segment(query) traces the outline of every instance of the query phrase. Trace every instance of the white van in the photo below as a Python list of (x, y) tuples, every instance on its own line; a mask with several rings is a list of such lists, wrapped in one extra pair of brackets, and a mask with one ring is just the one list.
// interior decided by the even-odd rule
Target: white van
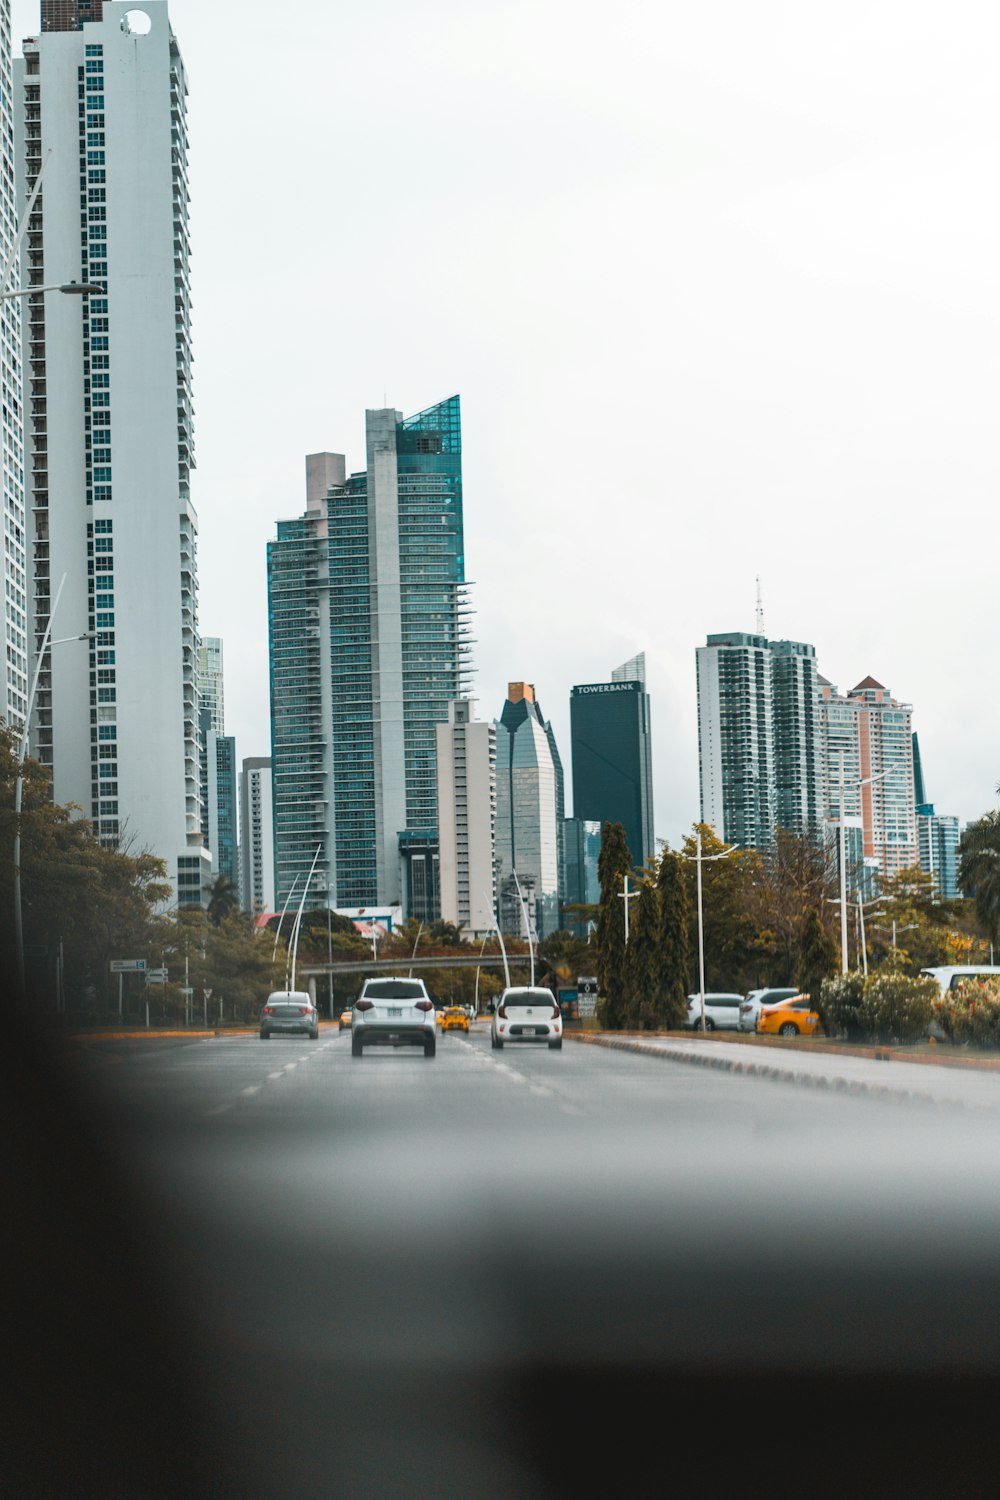
[(921, 977), (930, 977), (937, 981), (942, 999), (950, 991), (956, 990), (970, 982), (980, 982), (989, 977), (1000, 976), (1000, 965), (965, 965), (963, 966), (948, 966), (924, 968), (920, 971)]

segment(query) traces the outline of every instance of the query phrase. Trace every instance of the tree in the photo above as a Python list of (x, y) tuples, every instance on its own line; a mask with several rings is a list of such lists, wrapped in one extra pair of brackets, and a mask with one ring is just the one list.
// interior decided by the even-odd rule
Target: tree
[[(55, 984), (55, 956), (60, 953), (65, 996), (69, 1005), (86, 995), (89, 1005), (105, 1009), (110, 1002), (110, 959), (145, 955), (153, 912), (171, 896), (163, 862), (147, 852), (134, 853), (102, 845), (78, 807), (51, 802), (51, 777), (47, 769), (29, 757), (24, 762), (21, 826), (21, 889), (28, 989), (35, 998), (51, 998)], [(20, 768), (15, 737), (10, 729), (0, 725), (0, 846), (13, 851), (15, 786)], [(16, 993), (15, 950), (13, 931), (13, 868), (10, 858), (0, 861), (0, 930), (7, 940), (0, 944), (0, 962), (7, 993)]]
[(624, 829), (620, 823), (604, 822), (602, 830), (602, 841), (598, 864), (598, 872), (600, 893), (596, 935), (596, 967), (602, 1024), (609, 1029), (621, 1029), (627, 1023), (627, 981), (625, 969), (624, 918), (624, 877), (631, 873), (631, 859)]
[(660, 985), (660, 910), (657, 886), (647, 876), (639, 885), (639, 895), (631, 911), (629, 939), (625, 953), (626, 1009), (625, 1018), (631, 1028), (651, 1030), (656, 1028)]
[(963, 893), (973, 898), (977, 913), (992, 942), (996, 944), (1000, 925), (1000, 811), (992, 811), (968, 826), (962, 835), (959, 844), (959, 864), (957, 883)]
[(229, 876), (220, 872), (208, 888), (207, 914), (213, 925), (218, 927), (225, 918), (239, 909), (239, 896), (237, 888)]
[(833, 938), (824, 927), (818, 910), (813, 906), (806, 914), (795, 981), (802, 992), (811, 995), (818, 1009), (821, 1003), (822, 981), (836, 973), (838, 966), (838, 948)]
[(807, 917), (811, 910), (822, 911), (824, 900), (834, 894), (837, 873), (829, 850), (812, 839), (778, 828), (772, 848), (754, 856), (755, 866), (747, 886), (748, 914), (755, 928), (751, 951), (756, 963), (756, 972), (745, 976), (760, 985), (786, 985), (794, 982), (801, 959)]
[(664, 850), (657, 874), (660, 914), (659, 971), (659, 991), (656, 1004), (658, 1025), (664, 1029), (678, 1029), (684, 1022), (690, 974), (689, 931), (690, 915), (688, 898), (679, 856), (669, 850)]

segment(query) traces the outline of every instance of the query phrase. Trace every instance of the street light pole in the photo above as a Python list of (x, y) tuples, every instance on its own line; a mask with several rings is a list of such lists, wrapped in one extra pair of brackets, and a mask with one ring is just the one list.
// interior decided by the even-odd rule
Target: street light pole
[(740, 845), (735, 844), (711, 856), (703, 856), (701, 827), (696, 828), (696, 851), (695, 856), (680, 854), (681, 858), (696, 860), (696, 875), (700, 1000), (700, 1028), (703, 1034), (706, 1030), (705, 1011), (705, 979), (702, 878), (701, 868), (703, 861), (723, 859), (733, 853)]
[(622, 875), (624, 888), (623, 893), (619, 893), (619, 897), (624, 903), (624, 944), (626, 948), (629, 938), (629, 902), (640, 895), (640, 891), (629, 892), (629, 876), (627, 872)]

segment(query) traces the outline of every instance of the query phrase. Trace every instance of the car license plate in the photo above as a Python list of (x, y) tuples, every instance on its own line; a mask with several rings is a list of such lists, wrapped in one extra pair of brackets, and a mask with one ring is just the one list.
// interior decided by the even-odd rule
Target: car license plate
[(522, 1035), (529, 1036), (534, 1036), (538, 1034), (536, 1028), (532, 1027), (522, 1027)]
[(402, 1015), (402, 1007), (387, 1007), (387, 1014), (389, 1017), (398, 1018)]

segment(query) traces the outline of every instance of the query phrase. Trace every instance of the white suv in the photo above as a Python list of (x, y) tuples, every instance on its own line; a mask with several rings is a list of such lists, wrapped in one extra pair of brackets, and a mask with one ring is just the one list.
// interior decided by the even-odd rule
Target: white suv
[(749, 992), (739, 1008), (739, 1031), (744, 1032), (755, 1033), (757, 1020), (760, 1014), (762, 1005), (773, 1005), (783, 1000), (793, 998), (802, 993), (800, 989), (792, 988), (765, 988)]
[(352, 1057), (362, 1057), (365, 1046), (422, 1046), (425, 1057), (432, 1058), (436, 1052), (435, 1011), (422, 980), (397, 977), (365, 979), (360, 995), (354, 1003), (351, 1027)]
[(506, 1042), (546, 1042), (551, 1050), (561, 1050), (563, 1028), (561, 1011), (550, 989), (537, 987), (515, 987), (504, 990), (493, 1016), (491, 1024), (491, 1044), (494, 1049), (502, 1049)]
[[(705, 1031), (712, 1031), (716, 1029), (739, 1029), (739, 1008), (744, 996), (734, 993), (706, 993), (704, 997), (705, 1007)], [(683, 1025), (685, 1029), (701, 1030), (701, 998), (700, 994), (687, 996), (687, 1013)]]

